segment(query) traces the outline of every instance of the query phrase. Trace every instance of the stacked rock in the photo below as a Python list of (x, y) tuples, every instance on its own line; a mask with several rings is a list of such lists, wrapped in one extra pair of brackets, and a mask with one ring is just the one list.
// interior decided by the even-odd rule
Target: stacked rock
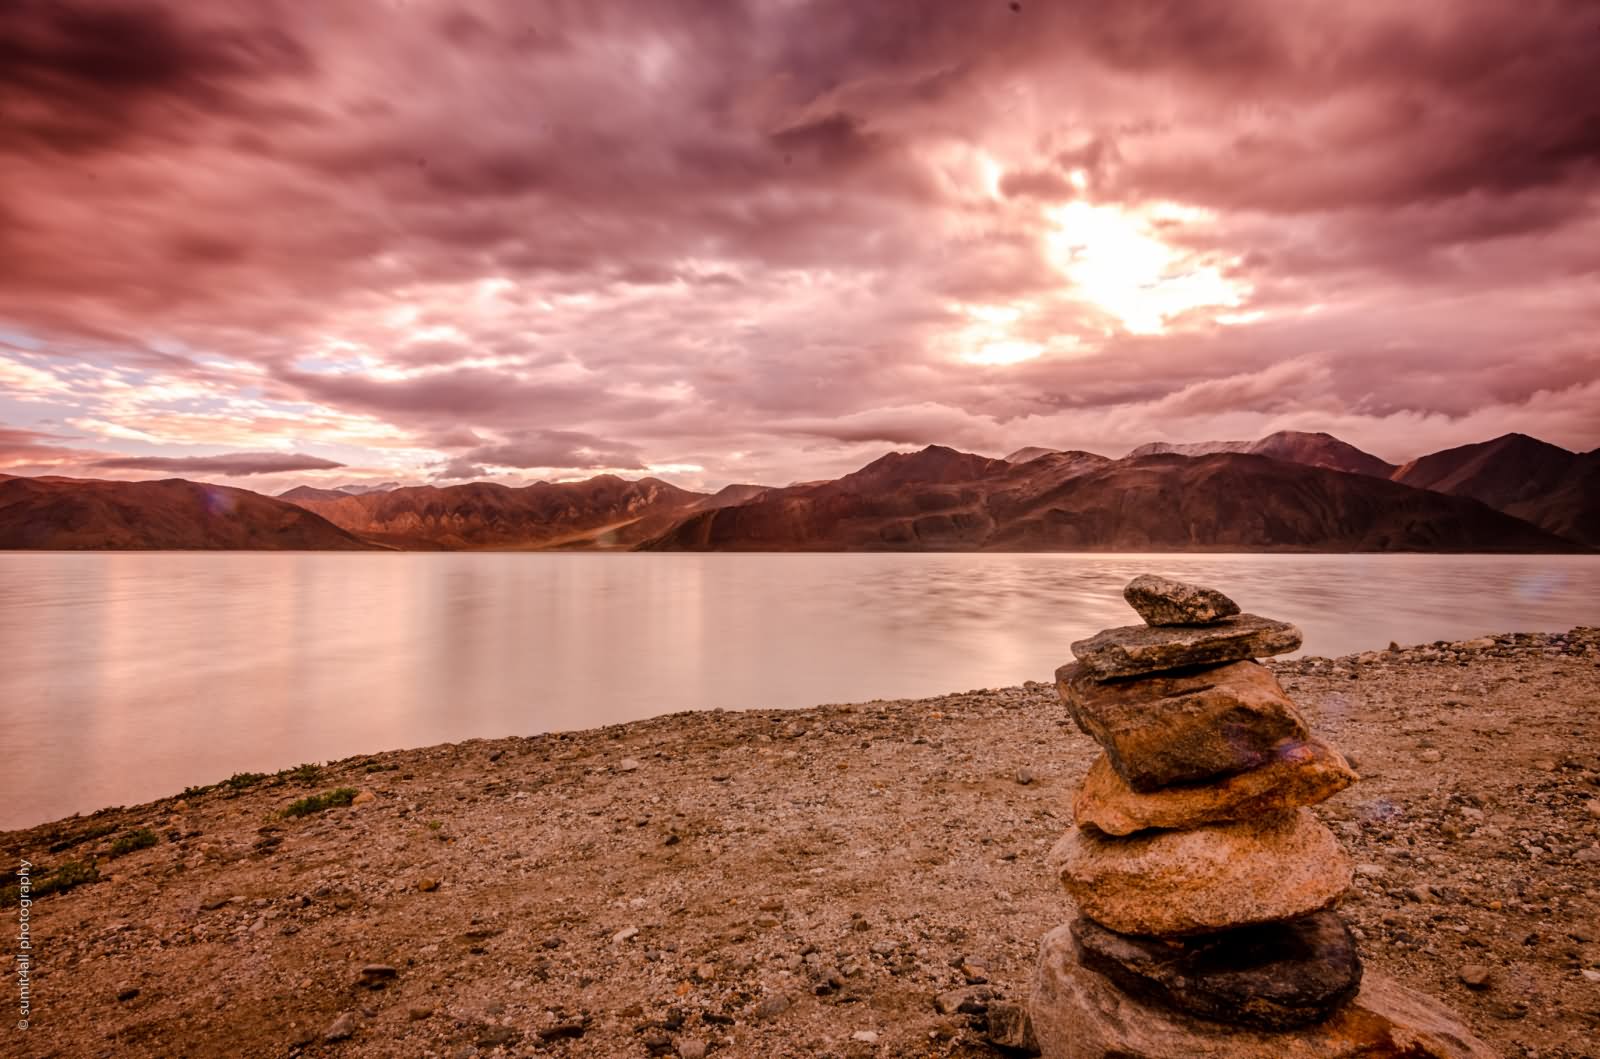
[(1052, 862), (1080, 917), (1045, 937), (1032, 1006), (1033, 1026), (1046, 1059), (1223, 1059), (1229, 1057), (1485, 1059), (1493, 1054), (1438, 1004), (1364, 971), (1350, 930), (1334, 907), (1352, 883), (1352, 865), (1333, 834), (1306, 808), (1342, 791), (1358, 778), (1338, 751), (1316, 738), (1270, 671), (1253, 659), (1297, 650), (1302, 636), (1294, 625), (1247, 614), (1220, 592), (1145, 574), (1130, 583), (1123, 594), (1147, 625), (1111, 629), (1070, 645), (1077, 661), (1057, 671), (1058, 689), (1077, 725), (1103, 747), (1074, 802), (1074, 826), (1052, 852)]

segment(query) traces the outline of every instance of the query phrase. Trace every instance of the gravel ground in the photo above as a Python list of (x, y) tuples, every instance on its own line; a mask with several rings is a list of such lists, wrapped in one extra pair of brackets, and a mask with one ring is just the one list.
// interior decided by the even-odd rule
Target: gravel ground
[[(925, 699), (779, 710), (686, 713), (593, 731), (464, 743), (341, 761), (0, 835), (8, 862), (29, 859), (35, 888), (79, 864), (99, 879), (31, 900), (31, 1028), (3, 1027), (5, 1054), (23, 1056), (806, 1056), (997, 1056), (982, 1009), (1026, 999), (1038, 939), (1070, 914), (1043, 858), (1070, 821), (1069, 801), (1096, 748), (1072, 726), (1051, 685), (1032, 683)], [(1369, 963), (1445, 1000), (1506, 1056), (1600, 1057), (1600, 628), (1557, 635), (1512, 635), (1273, 666), (1317, 730), (1351, 755), (1364, 781), (1319, 808), (1358, 862), (1357, 886), (1345, 905)], [(362, 792), (356, 804), (285, 817), (295, 800), (341, 788)]]

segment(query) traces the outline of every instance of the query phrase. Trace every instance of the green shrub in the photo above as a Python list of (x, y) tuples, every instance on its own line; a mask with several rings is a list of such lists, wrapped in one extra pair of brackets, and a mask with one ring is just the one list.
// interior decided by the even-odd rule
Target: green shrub
[(58, 853), (90, 841), (97, 840), (113, 833), (117, 830), (117, 824), (109, 822), (103, 822), (98, 824), (92, 824), (78, 832), (54, 842), (48, 847), (50, 853)]
[(242, 791), (267, 779), (267, 775), (263, 773), (243, 772), (234, 774), (221, 784), (234, 791)]
[(114, 840), (110, 848), (109, 855), (114, 858), (123, 856), (138, 850), (155, 846), (159, 840), (157, 836), (151, 829), (142, 828), (128, 832)]
[(282, 811), (285, 817), (302, 817), (318, 813), (335, 806), (349, 806), (359, 791), (353, 788), (343, 787), (310, 796), (293, 802)]
[[(69, 861), (52, 870), (39, 870), (31, 877), (30, 899), (68, 891), (80, 885), (100, 881), (98, 866), (93, 862)], [(0, 887), (0, 907), (13, 907), (21, 901), (20, 885), (13, 882)]]
[(280, 779), (295, 782), (304, 785), (314, 785), (322, 779), (322, 768), (317, 764), (305, 763), (290, 769), (281, 770), (276, 776)]

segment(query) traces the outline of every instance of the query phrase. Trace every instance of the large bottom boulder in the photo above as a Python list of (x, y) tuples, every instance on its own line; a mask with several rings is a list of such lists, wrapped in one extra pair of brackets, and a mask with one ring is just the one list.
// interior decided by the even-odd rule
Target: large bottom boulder
[(1247, 1029), (1196, 1018), (1126, 994), (1108, 979), (1082, 965), (1079, 948), (1068, 927), (1060, 927), (1044, 938), (1031, 1006), (1033, 1028), (1043, 1059), (1497, 1059), (1496, 1053), (1469, 1032), (1447, 1008), (1374, 972), (1365, 973), (1358, 995), (1324, 1022), (1280, 1032)]

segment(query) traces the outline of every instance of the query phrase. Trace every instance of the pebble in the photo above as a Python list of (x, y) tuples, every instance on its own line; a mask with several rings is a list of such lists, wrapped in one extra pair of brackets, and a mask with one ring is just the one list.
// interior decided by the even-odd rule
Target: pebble
[(639, 933), (639, 929), (635, 926), (628, 926), (614, 933), (611, 939), (613, 944), (621, 944), (629, 941), (636, 937)]
[(417, 881), (416, 886), (417, 890), (421, 892), (428, 893), (438, 890), (440, 884), (438, 880), (430, 877), (423, 877)]
[[(548, 1042), (566, 1039), (575, 1039), (583, 1037), (587, 1028), (587, 1023), (582, 1020), (567, 1020), (537, 1031), (537, 1035), (541, 1041)], [(504, 1027), (511, 1032), (513, 1036), (495, 1043), (510, 1043), (515, 1040), (515, 1031), (508, 1027)]]
[(879, 1038), (879, 1033), (869, 1030), (861, 1030), (853, 1032), (850, 1040), (869, 1044), (873, 1044), (877, 1042)]
[(1010, 1054), (1039, 1055), (1039, 1048), (1035, 1038), (1027, 1005), (1009, 1002), (997, 1002), (987, 1005), (985, 1038)]
[(1479, 964), (1469, 964), (1460, 968), (1458, 975), (1460, 982), (1471, 990), (1483, 990), (1489, 987), (1492, 975), (1492, 968)]
[(362, 790), (351, 799), (351, 806), (358, 806), (368, 804), (376, 801), (376, 795), (370, 790)]
[(361, 967), (359, 984), (369, 988), (382, 988), (388, 982), (396, 978), (398, 974), (397, 969), (391, 965), (379, 964), (369, 964)]
[(782, 1014), (790, 1008), (793, 1002), (787, 997), (779, 995), (766, 998), (757, 1005), (753, 1013), (754, 1017), (758, 1019), (770, 1019)]
[(939, 994), (934, 999), (935, 1010), (941, 1015), (966, 1014), (981, 1014), (986, 1010), (989, 1001), (997, 995), (992, 988), (984, 986), (950, 990)]
[(1027, 786), (1035, 782), (1036, 776), (1032, 769), (1025, 766), (1018, 769), (1015, 774), (1015, 780), (1018, 785)]
[(617, 769), (622, 772), (630, 772), (635, 771), (641, 768), (641, 764), (637, 759), (631, 758), (624, 758), (617, 764)]
[(708, 1052), (708, 1043), (702, 1039), (694, 1038), (684, 1038), (677, 1043), (676, 1050), (679, 1059), (705, 1059)]
[(490, 1027), (482, 1031), (476, 1039), (476, 1044), (480, 1047), (491, 1048), (514, 1043), (520, 1035), (514, 1028), (505, 1026)]
[(140, 995), (140, 989), (130, 984), (124, 984), (117, 987), (116, 998), (119, 1002), (125, 1002), (134, 999)]
[(1443, 755), (1438, 749), (1429, 749), (1421, 752), (1418, 756), (1419, 761), (1426, 764), (1436, 764), (1441, 762)]
[(335, 1019), (325, 1030), (323, 1034), (323, 1040), (329, 1044), (347, 1039), (354, 1035), (356, 1027), (355, 1015), (351, 1012), (344, 1012)]

